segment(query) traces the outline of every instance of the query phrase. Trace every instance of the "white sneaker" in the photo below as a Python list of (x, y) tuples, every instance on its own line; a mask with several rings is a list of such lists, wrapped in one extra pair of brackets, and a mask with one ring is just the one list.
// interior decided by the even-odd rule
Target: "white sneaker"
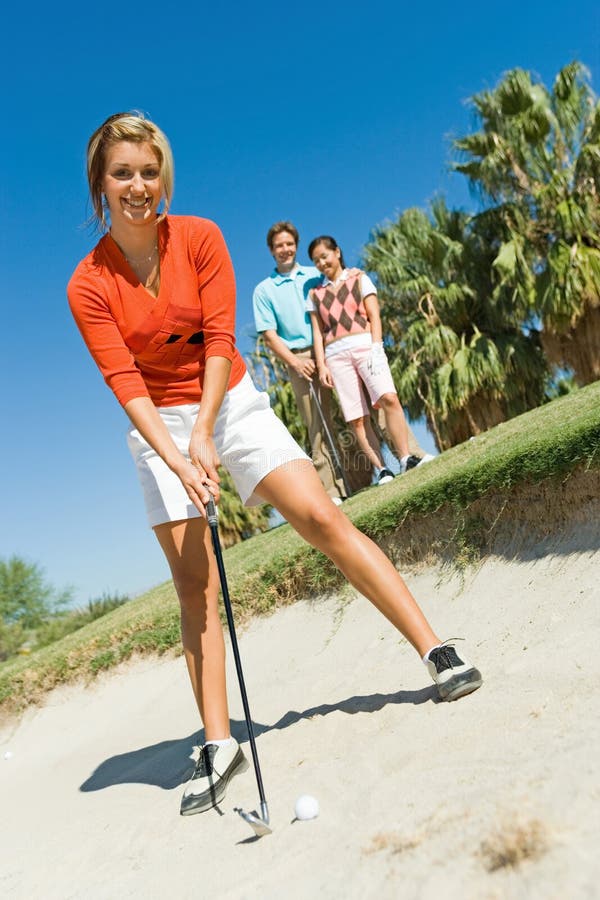
[(224, 797), (229, 781), (237, 774), (246, 771), (249, 765), (237, 741), (232, 738), (229, 744), (221, 746), (209, 743), (198, 748), (199, 753), (194, 772), (184, 791), (181, 802), (180, 815), (189, 815), (202, 812), (214, 806)]
[(425, 454), (422, 458), (415, 455), (409, 455), (403, 463), (401, 463), (403, 473), (408, 471), (419, 466), (428, 462), (435, 458), (430, 454)]
[(440, 698), (447, 701), (455, 700), (478, 689), (482, 683), (482, 675), (463, 654), (459, 654), (451, 640), (429, 651), (427, 662), (427, 666), (433, 680), (437, 685)]

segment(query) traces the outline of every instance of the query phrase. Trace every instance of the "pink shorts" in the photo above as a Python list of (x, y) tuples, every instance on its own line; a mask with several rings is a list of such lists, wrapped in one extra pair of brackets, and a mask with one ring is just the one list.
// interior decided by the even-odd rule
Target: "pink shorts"
[(387, 393), (396, 393), (395, 387), (387, 360), (384, 370), (374, 377), (369, 371), (368, 364), (372, 346), (361, 346), (339, 352), (325, 359), (331, 374), (345, 421), (351, 421), (369, 415), (370, 411), (362, 387), (363, 383), (367, 390), (372, 404), (375, 406), (380, 397)]

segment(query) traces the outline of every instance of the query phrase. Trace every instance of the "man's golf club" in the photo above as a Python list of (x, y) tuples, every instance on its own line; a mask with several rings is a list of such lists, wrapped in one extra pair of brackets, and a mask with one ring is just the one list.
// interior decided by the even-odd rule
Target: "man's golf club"
[(351, 496), (352, 492), (339, 457), (336, 446), (327, 423), (319, 400), (311, 380), (309, 386), (310, 395), (319, 413), (332, 456), (342, 480), (347, 497)]
[(221, 587), (240, 690), (251, 749), (260, 801), (261, 816), (257, 811), (247, 812), (239, 808), (234, 809), (251, 826), (258, 837), (273, 833), (269, 823), (269, 813), (264, 791), (260, 767), (249, 706), (236, 634), (218, 530), (218, 517), (216, 505), (212, 497), (206, 505), (207, 521), (210, 528), (212, 541), (219, 573)]

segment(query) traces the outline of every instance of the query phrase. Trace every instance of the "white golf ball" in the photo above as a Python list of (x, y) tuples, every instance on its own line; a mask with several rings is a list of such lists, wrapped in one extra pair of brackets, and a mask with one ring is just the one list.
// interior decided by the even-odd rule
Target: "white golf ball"
[(4, 752), (4, 759), (8, 759), (12, 758), (13, 754), (12, 751), (8, 750)]
[(319, 805), (317, 799), (310, 795), (302, 795), (296, 800), (295, 807), (295, 815), (298, 820), (309, 820), (317, 817), (319, 813)]

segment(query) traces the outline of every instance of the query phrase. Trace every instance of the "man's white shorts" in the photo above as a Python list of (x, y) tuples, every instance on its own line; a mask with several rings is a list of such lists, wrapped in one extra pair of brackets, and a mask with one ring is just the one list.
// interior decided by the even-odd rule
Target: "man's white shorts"
[[(291, 461), (309, 459), (271, 409), (268, 394), (257, 390), (247, 372), (240, 383), (227, 392), (216, 420), (214, 440), (222, 465), (229, 471), (244, 504), (248, 506), (260, 504), (262, 500), (255, 493), (255, 489), (265, 476), (280, 466)], [(196, 517), (200, 515), (188, 496), (180, 480), (142, 437), (137, 429), (132, 428), (128, 433), (127, 439), (141, 482), (148, 519), (151, 527), (167, 522)], [(201, 404), (184, 405), (157, 408), (179, 450), (187, 459), (191, 432)]]

